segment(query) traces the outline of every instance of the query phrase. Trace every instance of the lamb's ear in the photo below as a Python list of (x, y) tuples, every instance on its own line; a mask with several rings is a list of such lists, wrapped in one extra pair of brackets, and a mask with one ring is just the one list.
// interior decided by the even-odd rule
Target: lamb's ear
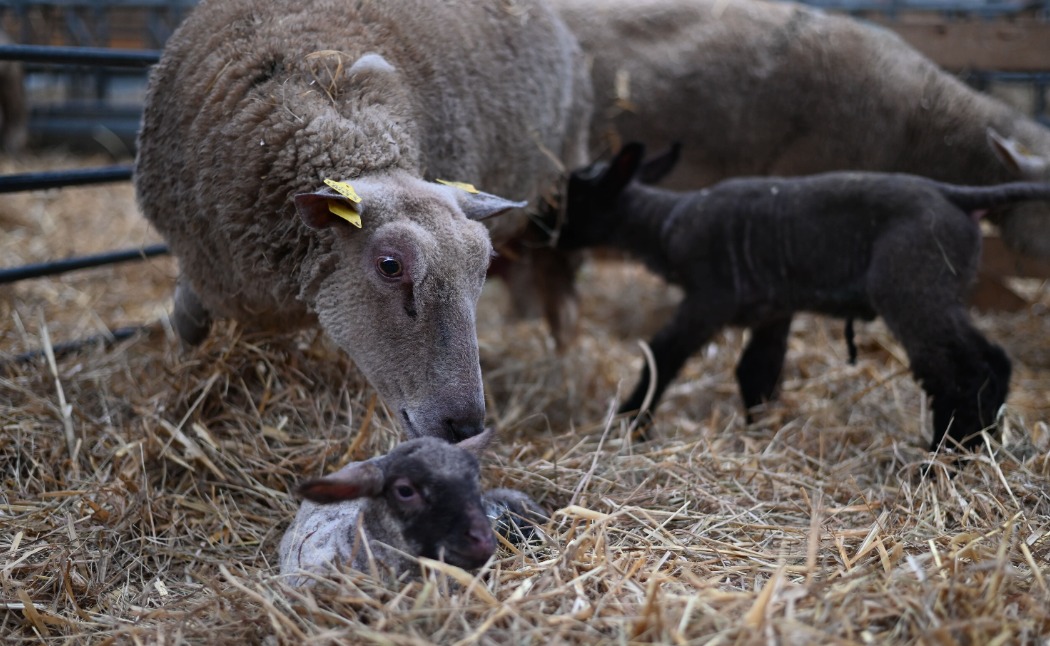
[(464, 449), (479, 459), (484, 451), (495, 437), (495, 433), (494, 429), (490, 427), (485, 429), (482, 433), (463, 440), (456, 444), (456, 446)]
[(634, 179), (644, 159), (645, 148), (642, 143), (632, 142), (624, 145), (611, 162), (603, 174), (598, 186), (600, 191), (606, 195), (616, 195)]
[(309, 227), (315, 229), (324, 229), (334, 226), (344, 226), (351, 225), (361, 228), (361, 204), (356, 203), (345, 197), (328, 191), (296, 194), (293, 199), (299, 217)]
[(642, 164), (638, 172), (638, 180), (644, 184), (656, 184), (667, 176), (676, 166), (680, 158), (681, 150), (682, 146), (681, 142), (675, 141), (667, 151), (655, 157), (650, 158)]
[(1050, 170), (1050, 160), (1034, 153), (1012, 138), (1003, 136), (992, 128), (987, 128), (987, 134), (989, 143), (996, 155), (1018, 178), (1036, 181), (1045, 181)]
[(461, 209), (468, 219), (480, 221), (500, 214), (515, 208), (523, 208), (529, 204), (525, 201), (514, 201), (477, 190), (473, 185), (460, 182), (452, 182), (438, 179), (437, 183), (443, 186), (446, 190), (451, 191)]
[(384, 475), (380, 467), (371, 461), (358, 463), (336, 475), (311, 480), (301, 483), (297, 489), (299, 496), (316, 503), (323, 504), (337, 503), (364, 497), (374, 497), (383, 491)]

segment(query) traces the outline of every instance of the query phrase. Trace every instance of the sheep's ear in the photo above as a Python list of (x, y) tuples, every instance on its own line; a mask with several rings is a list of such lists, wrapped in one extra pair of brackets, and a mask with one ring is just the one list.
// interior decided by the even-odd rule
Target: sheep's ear
[(334, 226), (344, 226), (351, 225), (361, 228), (361, 205), (343, 196), (326, 191), (296, 194), (293, 199), (299, 217), (309, 227), (315, 229), (324, 229)]
[(382, 55), (375, 52), (367, 52), (357, 59), (347, 71), (347, 76), (352, 78), (368, 74), (373, 75), (383, 75), (397, 72), (394, 66), (385, 59)]
[(633, 142), (625, 145), (610, 163), (599, 182), (598, 188), (604, 195), (615, 195), (624, 189), (634, 178), (642, 164), (645, 150), (644, 144)]
[(336, 475), (311, 480), (301, 483), (297, 490), (300, 496), (315, 503), (324, 504), (336, 503), (364, 497), (374, 497), (383, 491), (384, 477), (382, 470), (374, 463), (370, 461), (356, 464)]
[(1031, 180), (1045, 180), (1050, 169), (1050, 160), (1033, 153), (1014, 139), (1002, 135), (992, 128), (988, 128), (987, 133), (988, 141), (996, 155), (1011, 171), (1020, 178)]
[(460, 199), (460, 206), (468, 219), (480, 221), (506, 212), (512, 209), (527, 207), (528, 201), (513, 201), (486, 193), (479, 192), (466, 200)]
[(682, 143), (675, 141), (668, 150), (661, 154), (645, 161), (641, 166), (638, 172), (638, 180), (644, 184), (656, 184), (667, 176), (676, 166), (680, 158)]
[(523, 208), (528, 205), (526, 201), (514, 201), (477, 190), (473, 185), (461, 182), (448, 181), (439, 179), (436, 182), (452, 193), (461, 209), (468, 219), (480, 221), (500, 214), (515, 208)]
[(472, 437), (460, 441), (456, 446), (462, 448), (479, 459), (484, 451), (495, 437), (495, 431), (492, 427), (486, 429), (481, 433)]

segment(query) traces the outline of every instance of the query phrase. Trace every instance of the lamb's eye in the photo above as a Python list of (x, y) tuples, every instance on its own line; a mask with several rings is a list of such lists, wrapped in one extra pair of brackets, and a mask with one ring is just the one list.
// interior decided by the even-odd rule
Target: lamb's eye
[(408, 484), (397, 484), (394, 489), (395, 493), (399, 499), (406, 501), (411, 500), (417, 495), (415, 488)]
[(389, 256), (382, 256), (377, 259), (376, 266), (378, 271), (384, 276), (388, 278), (397, 278), (401, 276), (403, 272), (403, 268), (401, 262), (396, 258)]

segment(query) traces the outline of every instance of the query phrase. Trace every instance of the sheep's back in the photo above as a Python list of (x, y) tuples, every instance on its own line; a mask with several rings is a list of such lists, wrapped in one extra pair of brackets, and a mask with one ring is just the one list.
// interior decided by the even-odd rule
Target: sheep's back
[(991, 98), (968, 89), (890, 31), (793, 3), (750, 0), (647, 0), (619, 4), (596, 0), (553, 0), (592, 61), (596, 105), (591, 144), (601, 146), (613, 131), (624, 141), (640, 140), (654, 146), (683, 142), (683, 162), (667, 185), (693, 189), (727, 177), (758, 174), (799, 175), (842, 169), (860, 169), (927, 174), (943, 180), (964, 183), (989, 183), (1011, 179), (986, 145), (985, 129), (990, 125), (1018, 137), (1033, 149), (1050, 153), (1050, 135)]

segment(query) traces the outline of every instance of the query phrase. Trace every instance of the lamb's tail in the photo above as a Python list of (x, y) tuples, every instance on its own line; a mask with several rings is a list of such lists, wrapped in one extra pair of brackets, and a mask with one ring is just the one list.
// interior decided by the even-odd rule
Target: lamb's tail
[(960, 208), (970, 213), (998, 206), (1020, 202), (1045, 200), (1050, 202), (1050, 182), (1014, 182), (989, 186), (965, 186), (941, 183), (937, 183), (938, 190), (950, 201)]

